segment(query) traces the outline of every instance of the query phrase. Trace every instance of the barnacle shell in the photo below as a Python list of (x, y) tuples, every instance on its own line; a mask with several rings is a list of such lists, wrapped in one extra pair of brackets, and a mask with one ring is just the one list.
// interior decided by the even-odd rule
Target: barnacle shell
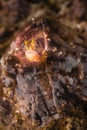
[[(0, 91), (2, 94), (0, 97), (0, 107), (1, 107), (0, 111), (1, 119), (4, 123), (7, 129), (10, 130), (15, 129), (20, 130), (47, 129), (55, 128), (52, 126), (56, 126), (55, 130), (56, 129), (62, 130), (62, 126), (60, 128), (60, 121), (62, 125), (63, 124), (64, 128), (67, 128), (66, 123), (64, 126), (63, 122), (69, 117), (67, 113), (71, 113), (71, 115), (79, 112), (84, 113), (81, 117), (83, 122), (81, 125), (85, 127), (86, 118), (84, 117), (85, 112), (83, 110), (84, 106), (86, 106), (87, 100), (87, 84), (86, 86), (87, 74), (86, 64), (87, 56), (87, 48), (85, 48), (82, 40), (78, 38), (78, 35), (71, 29), (59, 22), (56, 18), (52, 17), (45, 16), (30, 23), (29, 26), (24, 29), (11, 44), (5, 55), (1, 58), (1, 78), (0, 78), (2, 86)], [(78, 109), (79, 110), (75, 111), (75, 106), (79, 101)], [(79, 118), (79, 114), (75, 119), (77, 123)], [(76, 125), (73, 127), (76, 128)]]

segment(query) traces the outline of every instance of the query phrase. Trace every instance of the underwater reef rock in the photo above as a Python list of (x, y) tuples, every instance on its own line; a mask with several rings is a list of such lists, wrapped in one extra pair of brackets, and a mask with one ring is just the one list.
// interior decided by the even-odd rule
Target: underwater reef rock
[(15, 40), (11, 42), (10, 46), (2, 57), (0, 61), (0, 128), (8, 130), (73, 130), (71, 129), (78, 130), (85, 130), (87, 127), (87, 122), (86, 124), (87, 118), (87, 46), (82, 39), (79, 38), (77, 33), (57, 20), (56, 18), (49, 16), (42, 17), (38, 19), (34, 19), (24, 30), (19, 33)]

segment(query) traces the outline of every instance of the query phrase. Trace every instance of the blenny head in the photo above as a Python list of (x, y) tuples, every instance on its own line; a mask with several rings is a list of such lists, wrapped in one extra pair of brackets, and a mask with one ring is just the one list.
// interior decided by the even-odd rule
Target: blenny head
[(46, 61), (47, 57), (48, 46), (49, 44), (49, 39), (46, 32), (44, 25), (45, 24), (41, 21), (43, 20), (38, 20), (40, 21), (33, 22), (30, 24), (29, 25), (29, 26), (24, 29), (22, 33), (18, 35), (17, 39), (13, 42), (14, 46), (14, 50), (13, 55), (17, 57), (22, 64), (30, 64), (32, 63), (39, 64)]

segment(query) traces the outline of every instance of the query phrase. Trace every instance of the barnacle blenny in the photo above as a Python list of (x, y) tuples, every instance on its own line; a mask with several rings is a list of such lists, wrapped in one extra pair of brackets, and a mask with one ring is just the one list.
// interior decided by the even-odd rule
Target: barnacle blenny
[[(73, 30), (59, 22), (56, 18), (49, 16), (45, 16), (30, 23), (23, 31), (19, 33), (16, 39), (12, 41), (9, 48), (6, 52), (1, 59), (0, 68), (0, 85), (1, 83), (0, 90), (0, 120), (1, 124), (9, 130), (15, 130), (13, 129), (20, 130), (52, 130), (50, 129), (56, 130), (56, 129), (60, 130), (68, 128), (68, 122), (72, 129), (78, 129), (76, 124), (80, 124), (82, 128), (86, 129), (86, 119), (85, 115), (87, 106), (87, 49), (84, 45), (83, 42)], [(79, 116), (80, 116), (82, 122), (80, 123)], [(76, 123), (73, 126), (73, 119)], [(81, 117), (80, 115), (81, 112)]]

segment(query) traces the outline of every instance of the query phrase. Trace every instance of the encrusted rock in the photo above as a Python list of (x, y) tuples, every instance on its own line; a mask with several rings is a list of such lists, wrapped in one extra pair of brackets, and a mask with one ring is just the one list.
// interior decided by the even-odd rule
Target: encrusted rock
[(1, 59), (0, 70), (1, 71), (0, 78), (1, 82), (0, 93), (1, 93), (0, 100), (0, 109), (1, 121), (8, 130), (15, 130), (13, 129), (22, 130), (26, 130), (40, 129), (51, 130), (49, 129), (57, 130), (55, 129), (64, 130), (73, 130), (71, 129), (78, 130), (76, 129), (82, 130), (86, 129), (87, 97), (87, 84), (86, 86), (87, 74), (86, 63), (87, 57), (86, 53), (87, 49), (84, 45), (82, 40), (78, 38), (78, 35), (71, 29), (59, 22), (56, 18), (52, 17), (45, 16), (30, 23), (28, 27), (27, 27), (21, 32), (19, 34), (15, 40), (11, 42), (10, 48), (6, 52)]

